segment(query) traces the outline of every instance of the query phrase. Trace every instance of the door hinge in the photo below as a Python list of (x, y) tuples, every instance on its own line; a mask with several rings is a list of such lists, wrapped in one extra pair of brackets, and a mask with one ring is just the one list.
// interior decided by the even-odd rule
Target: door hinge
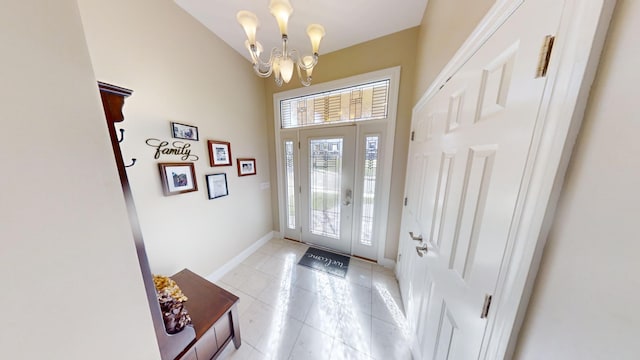
[(413, 141), (414, 141), (415, 137), (415, 131), (411, 131), (411, 135), (410, 140)]
[(492, 295), (486, 294), (484, 302), (482, 309), (482, 312), (480, 318), (483, 319), (487, 318), (491, 304), (492, 300)]
[(543, 45), (540, 52), (540, 55), (535, 78), (545, 77), (549, 66), (550, 60), (555, 38), (555, 36), (547, 35), (545, 37)]
[(298, 145), (299, 150), (301, 148), (301, 144), (299, 140)]
[(408, 201), (408, 197), (405, 197), (404, 200), (404, 206), (407, 206)]
[(301, 186), (299, 186), (299, 193), (303, 192), (301, 190)]

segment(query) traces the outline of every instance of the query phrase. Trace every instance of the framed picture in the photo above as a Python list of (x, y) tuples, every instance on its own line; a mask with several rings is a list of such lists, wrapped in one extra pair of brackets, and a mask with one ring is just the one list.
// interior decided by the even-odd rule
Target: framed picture
[(198, 128), (194, 126), (182, 124), (174, 122), (171, 122), (171, 126), (172, 134), (173, 138), (177, 138), (182, 139), (199, 141)]
[(238, 176), (256, 175), (256, 160), (253, 158), (238, 158), (237, 161)]
[(232, 166), (232, 160), (230, 143), (228, 142), (212, 140), (208, 140), (208, 148), (210, 160), (210, 164), (212, 167), (219, 166)]
[(195, 176), (194, 163), (158, 163), (165, 196), (174, 195), (188, 192), (197, 191), (197, 184)]
[(208, 190), (208, 198), (213, 199), (229, 195), (226, 174), (224, 173), (220, 173), (216, 174), (212, 174), (206, 175), (206, 178)]

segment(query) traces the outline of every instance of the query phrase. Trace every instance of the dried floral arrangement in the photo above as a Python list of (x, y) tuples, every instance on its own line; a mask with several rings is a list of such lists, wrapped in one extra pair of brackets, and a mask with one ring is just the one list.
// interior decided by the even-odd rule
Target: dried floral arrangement
[(168, 277), (159, 275), (154, 275), (153, 279), (156, 290), (157, 296), (161, 309), (166, 330), (170, 334), (174, 334), (181, 331), (186, 326), (191, 324), (191, 319), (184, 305), (184, 304), (188, 299), (182, 292), (176, 283)]

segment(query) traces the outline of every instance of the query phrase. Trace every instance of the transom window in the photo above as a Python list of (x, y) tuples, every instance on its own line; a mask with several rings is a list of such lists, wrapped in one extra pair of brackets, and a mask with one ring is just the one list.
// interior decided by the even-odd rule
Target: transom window
[(280, 112), (281, 128), (286, 129), (317, 125), (370, 120), (385, 119), (388, 115), (389, 89), (390, 79), (340, 89), (282, 100), (280, 102)]

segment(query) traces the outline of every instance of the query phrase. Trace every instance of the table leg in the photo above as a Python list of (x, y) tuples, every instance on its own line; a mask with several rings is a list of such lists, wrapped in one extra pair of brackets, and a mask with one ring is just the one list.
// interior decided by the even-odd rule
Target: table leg
[(238, 349), (241, 345), (241, 339), (239, 322), (239, 318), (237, 306), (237, 303), (232, 306), (232, 307), (230, 311), (231, 319), (232, 317), (233, 335), (233, 340), (235, 348)]

